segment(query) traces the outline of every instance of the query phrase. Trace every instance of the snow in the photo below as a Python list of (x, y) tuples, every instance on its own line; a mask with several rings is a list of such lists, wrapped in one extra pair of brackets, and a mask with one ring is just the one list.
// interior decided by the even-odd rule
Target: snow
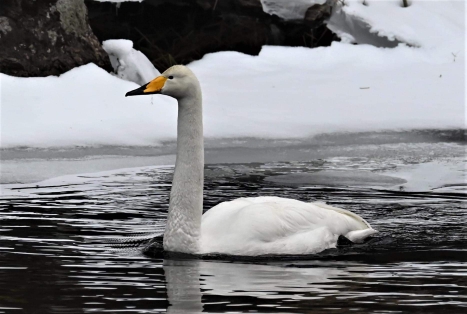
[[(465, 102), (464, 3), (459, 1), (414, 1), (409, 8), (403, 8), (394, 1), (381, 2), (368, 0), (368, 5), (346, 0), (346, 5), (342, 9), (348, 17), (370, 23), (370, 30), (387, 42), (393, 39), (413, 45), (400, 44), (393, 48), (380, 48), (373, 46), (334, 42), (332, 46), (315, 48), (265, 46), (257, 57), (234, 52), (222, 52), (209, 54), (189, 66), (199, 78), (203, 89), (205, 136), (212, 138), (261, 137), (266, 138), (302, 138), (325, 132), (345, 132), (395, 129), (446, 128), (466, 128)], [(156, 145), (176, 138), (176, 101), (168, 97), (157, 95), (124, 98), (125, 93), (137, 87), (134, 83), (117, 78), (94, 65), (90, 64), (72, 70), (58, 77), (30, 78), (18, 78), (1, 74), (1, 147), (28, 146), (32, 147), (118, 145)], [(130, 41), (113, 40), (104, 42), (104, 47), (113, 57), (119, 77), (144, 84), (159, 73), (140, 52), (133, 49)]]
[[(464, 128), (465, 123), (463, 58), (445, 63), (425, 61), (423, 50), (402, 46), (392, 49), (381, 49), (370, 46), (354, 46), (335, 42), (331, 47), (313, 49), (281, 47), (264, 47), (259, 56), (255, 57), (233, 52), (224, 52), (207, 55), (201, 60), (190, 65), (201, 82), (204, 100), (205, 132), (206, 137), (242, 137), (293, 138), (310, 136), (322, 132), (425, 128)], [(23, 146), (39, 147), (89, 145), (153, 145), (163, 140), (174, 139), (176, 135), (176, 101), (166, 96), (123, 97), (126, 92), (138, 86), (133, 83), (118, 79), (93, 64), (71, 70), (60, 77), (32, 78), (16, 78), (2, 74), (2, 147)]]
[(93, 64), (89, 64), (70, 71), (58, 77), (51, 76), (43, 78), (18, 78), (1, 74), (2, 93), (1, 116), (1, 147), (23, 146), (38, 147), (63, 146), (111, 145), (154, 145), (156, 139), (173, 138), (175, 133), (176, 101), (166, 97), (159, 97), (155, 103), (166, 110), (155, 110), (157, 106), (151, 106), (151, 96), (144, 99), (135, 97), (125, 98), (126, 91), (136, 88), (137, 84), (119, 79)]
[(323, 5), (327, 0), (270, 0), (261, 0), (262, 7), (264, 12), (272, 15), (274, 14), (285, 20), (303, 20), (306, 12), (308, 8), (316, 4)]
[(154, 67), (147, 57), (144, 54), (137, 50), (133, 49), (133, 42), (129, 40), (107, 40), (103, 42), (102, 48), (109, 54), (110, 60), (115, 72), (116, 76), (122, 79), (142, 85), (148, 82), (161, 73), (154, 68)]
[(345, 4), (339, 1), (327, 26), (345, 41), (370, 44), (378, 46), (397, 45), (397, 42), (402, 42), (412, 46), (421, 47), (428, 53), (435, 51), (441, 51), (455, 54), (464, 50), (465, 18), (465, 1), (454, 0), (434, 1), (427, 0), (409, 1), (410, 5), (404, 9), (401, 0), (345, 0)]
[(204, 92), (206, 119), (205, 135), (213, 137), (220, 136), (237, 137), (241, 136), (276, 137), (303, 137), (323, 132), (379, 130), (384, 129), (441, 128), (463, 128), (465, 124), (464, 91), (465, 85), (463, 63), (459, 60), (441, 64), (424, 59), (424, 51), (402, 46), (394, 49), (380, 49), (369, 46), (353, 46), (335, 42), (331, 47), (313, 49), (277, 47), (264, 47), (257, 58), (230, 52), (224, 52), (207, 55), (200, 61), (192, 63), (191, 67), (200, 79)]

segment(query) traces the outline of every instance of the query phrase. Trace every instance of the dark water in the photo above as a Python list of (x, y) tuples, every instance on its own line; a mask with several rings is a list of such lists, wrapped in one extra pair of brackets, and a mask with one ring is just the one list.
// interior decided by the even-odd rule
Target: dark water
[(163, 232), (168, 204), (172, 167), (147, 167), (65, 178), (41, 183), (5, 187), (0, 204), (0, 313), (189, 313), (259, 312), (268, 313), (404, 313), (465, 313), (467, 309), (467, 212), (465, 206), (466, 197), (459, 182), (445, 185), (442, 189), (413, 192), (403, 190), (364, 186), (298, 186), (275, 185), (265, 180), (267, 176), (325, 169), (354, 170), (386, 170), (417, 162), (409, 154), (401, 158), (375, 156), (371, 158), (351, 157), (305, 162), (259, 163), (208, 166), (206, 172), (205, 205), (206, 210), (219, 202), (242, 196), (274, 195), (308, 201), (322, 201), (354, 211), (372, 224), (380, 233), (368, 243), (330, 250), (306, 259), (210, 260), (183, 259), (168, 256), (148, 257), (142, 254), (142, 247), (153, 236)]

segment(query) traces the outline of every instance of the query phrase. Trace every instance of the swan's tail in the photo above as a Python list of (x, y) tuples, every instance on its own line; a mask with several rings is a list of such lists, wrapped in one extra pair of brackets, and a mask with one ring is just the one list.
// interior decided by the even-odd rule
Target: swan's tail
[(359, 230), (351, 231), (344, 236), (354, 243), (363, 243), (366, 238), (378, 232), (371, 227), (363, 230)]
[(378, 232), (377, 230), (373, 229), (369, 223), (361, 217), (354, 213), (347, 210), (331, 206), (323, 202), (315, 202), (314, 204), (323, 208), (334, 211), (347, 216), (351, 218), (360, 223), (362, 230), (357, 230), (351, 231), (344, 236), (354, 243), (362, 243), (365, 238)]

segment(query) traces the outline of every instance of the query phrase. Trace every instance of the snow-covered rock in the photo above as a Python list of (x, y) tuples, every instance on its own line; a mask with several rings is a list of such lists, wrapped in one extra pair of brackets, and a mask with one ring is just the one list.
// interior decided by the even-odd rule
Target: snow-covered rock
[(121, 39), (119, 40), (107, 40), (103, 42), (103, 49), (108, 53), (113, 68), (117, 77), (129, 81), (142, 85), (148, 82), (160, 74), (160, 73), (144, 54), (137, 50), (133, 49), (133, 41)]
[(323, 5), (327, 0), (261, 0), (262, 7), (264, 12), (272, 15), (276, 15), (285, 20), (303, 20), (306, 12), (308, 8), (316, 4)]
[(438, 1), (429, 1), (425, 0), (411, 1), (409, 7), (403, 7), (401, 0), (347, 0), (339, 1), (327, 26), (346, 42), (353, 42), (361, 44), (370, 44), (379, 47), (394, 47), (400, 42), (416, 47), (424, 48), (427, 53), (442, 52), (448, 57), (452, 57), (451, 52), (455, 54), (464, 50), (465, 20), (465, 1), (452, 0)]

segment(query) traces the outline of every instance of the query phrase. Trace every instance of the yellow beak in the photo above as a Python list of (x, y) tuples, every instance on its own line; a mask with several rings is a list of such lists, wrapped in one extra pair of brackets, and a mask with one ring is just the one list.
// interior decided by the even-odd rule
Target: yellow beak
[(164, 85), (167, 80), (167, 78), (163, 76), (158, 76), (153, 80), (146, 84), (145, 84), (138, 88), (134, 90), (127, 92), (125, 96), (147, 95), (150, 94), (159, 94), (164, 86)]

